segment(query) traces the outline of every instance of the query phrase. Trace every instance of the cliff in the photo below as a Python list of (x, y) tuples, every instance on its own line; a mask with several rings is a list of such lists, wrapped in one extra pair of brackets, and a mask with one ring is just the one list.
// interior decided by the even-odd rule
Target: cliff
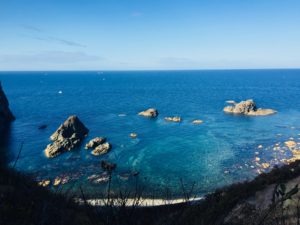
[(4, 131), (3, 130), (9, 123), (15, 119), (14, 115), (12, 113), (9, 108), (9, 103), (7, 98), (2, 88), (1, 83), (0, 84), (0, 131)]

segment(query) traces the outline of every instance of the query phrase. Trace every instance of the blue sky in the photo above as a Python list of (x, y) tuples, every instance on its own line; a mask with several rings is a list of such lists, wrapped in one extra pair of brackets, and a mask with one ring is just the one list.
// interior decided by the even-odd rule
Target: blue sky
[(136, 70), (159, 69), (208, 69), (273, 68), (300, 68), (300, 0), (143, 0), (0, 0), (0, 70)]

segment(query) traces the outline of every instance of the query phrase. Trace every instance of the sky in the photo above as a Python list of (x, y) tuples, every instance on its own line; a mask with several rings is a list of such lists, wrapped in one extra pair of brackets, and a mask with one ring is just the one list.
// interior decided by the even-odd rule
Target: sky
[(264, 68), (300, 68), (300, 0), (295, 0), (0, 0), (0, 70), (149, 70), (204, 69), (241, 69)]

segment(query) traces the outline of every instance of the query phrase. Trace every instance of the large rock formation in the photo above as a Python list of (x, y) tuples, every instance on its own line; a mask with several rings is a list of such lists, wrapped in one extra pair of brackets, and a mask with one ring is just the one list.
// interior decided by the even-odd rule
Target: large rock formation
[(1, 83), (0, 84), (0, 131), (4, 129), (11, 121), (15, 120), (15, 118), (11, 111), (10, 111), (9, 107), (9, 103), (7, 98), (2, 88)]
[(69, 151), (71, 150), (80, 144), (83, 139), (88, 133), (89, 131), (79, 119), (77, 116), (71, 116), (51, 135), (50, 139), (54, 142), (51, 144), (49, 144), (45, 150), (45, 153), (47, 157), (54, 157), (64, 152), (65, 151)]
[(138, 115), (146, 117), (157, 117), (158, 115), (158, 111), (156, 109), (152, 108), (151, 108), (149, 109), (148, 109), (139, 113), (138, 114)]
[(229, 106), (227, 106), (222, 110), (227, 113), (240, 114), (252, 116), (259, 116), (270, 115), (276, 113), (276, 111), (272, 109), (267, 109), (257, 108), (256, 104), (252, 99), (248, 99), (250, 100), (242, 101), (239, 103), (237, 103), (233, 101), (227, 101), (227, 103), (232, 104)]

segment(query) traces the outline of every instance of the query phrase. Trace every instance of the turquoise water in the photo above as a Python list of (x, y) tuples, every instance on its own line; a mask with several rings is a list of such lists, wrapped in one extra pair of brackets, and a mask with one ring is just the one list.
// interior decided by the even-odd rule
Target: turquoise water
[[(76, 192), (81, 185), (88, 193), (97, 195), (106, 189), (107, 183), (94, 184), (87, 180), (88, 176), (101, 173), (100, 162), (103, 158), (118, 164), (117, 168), (113, 175), (113, 191), (133, 188), (137, 178), (139, 185), (145, 187), (144, 195), (164, 195), (168, 189), (175, 196), (182, 196), (181, 179), (187, 188), (195, 184), (195, 194), (202, 195), (224, 185), (239, 181), (250, 179), (257, 175), (257, 166), (255, 162), (255, 152), (259, 151), (259, 156), (262, 161), (269, 162), (273, 165), (279, 164), (274, 159), (279, 156), (270, 150), (276, 142), (282, 143), (292, 137), (297, 140), (300, 129), (300, 70), (229, 70), (225, 71), (175, 71), (129, 72), (0, 72), (0, 79), (10, 102), (10, 106), (17, 119), (12, 125), (10, 143), (8, 150), (10, 166), (15, 161), (21, 142), (25, 142), (16, 169), (30, 174), (37, 179), (53, 179), (58, 176), (69, 177), (70, 181), (62, 187), (71, 188)], [(49, 141), (49, 137), (66, 118), (75, 113), (91, 131), (85, 140), (83, 145), (90, 139), (100, 135), (106, 137), (113, 147), (110, 153), (96, 158), (82, 147), (49, 160), (42, 153)], [(260, 107), (278, 110), (276, 115), (264, 117), (249, 117), (224, 114), (222, 110), (226, 100), (243, 100), (253, 98)], [(159, 110), (159, 118), (149, 119), (138, 116), (136, 113), (153, 106)], [(132, 171), (140, 171), (138, 178), (131, 177), (127, 180), (120, 179), (118, 175)], [(164, 121), (164, 116), (177, 116), (183, 117), (182, 123), (172, 123)], [(204, 123), (196, 126), (191, 123), (195, 119), (202, 119)], [(131, 131), (139, 134), (137, 139), (128, 138)], [(38, 126), (44, 124), (49, 126), (44, 130), (39, 130)], [(263, 149), (258, 149), (257, 145), (263, 145)]]

